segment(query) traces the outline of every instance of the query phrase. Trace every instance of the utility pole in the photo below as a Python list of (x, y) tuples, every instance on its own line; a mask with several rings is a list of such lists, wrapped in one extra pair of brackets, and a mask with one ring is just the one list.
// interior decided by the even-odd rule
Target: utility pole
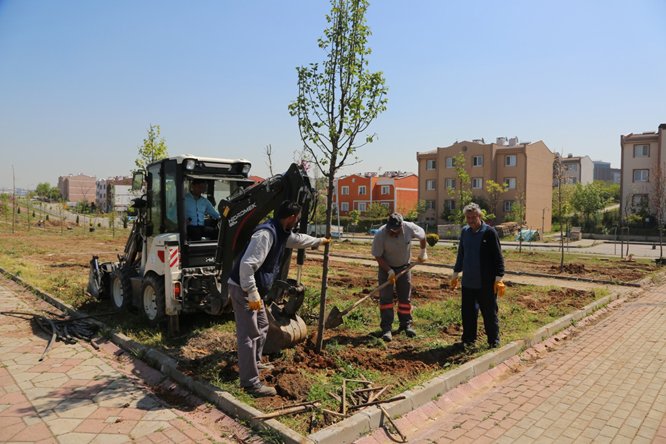
[(13, 191), (12, 192), (12, 234), (16, 233), (15, 232), (15, 224), (16, 204), (16, 197), (15, 178), (15, 174), (14, 167), (12, 164)]
[(543, 208), (542, 211), (542, 226), (541, 235), (542, 239), (543, 239), (545, 227), (545, 208)]

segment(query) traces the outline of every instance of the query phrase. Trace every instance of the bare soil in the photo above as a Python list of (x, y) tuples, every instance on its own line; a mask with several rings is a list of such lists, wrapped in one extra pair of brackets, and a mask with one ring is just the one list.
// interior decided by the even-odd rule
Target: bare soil
[[(406, 381), (414, 381), (424, 374), (465, 362), (473, 356), (453, 344), (460, 339), (461, 327), (457, 322), (442, 326), (437, 338), (447, 345), (433, 348), (432, 337), (418, 336), (410, 340), (399, 334), (392, 343), (384, 344), (372, 335), (342, 328), (325, 331), (325, 344), (336, 343), (335, 350), (318, 354), (313, 350), (316, 328), (311, 319), (307, 319), (310, 339), (280, 356), (270, 357), (275, 369), (261, 373), (265, 382), (276, 387), (279, 396), (256, 400), (256, 406), (263, 410), (271, 410), (291, 403), (305, 400), (313, 384), (312, 375), (324, 373), (331, 377), (342, 371), (341, 366), (350, 365), (381, 375), (382, 384), (402, 385)], [(73, 233), (69, 230), (49, 234), (34, 228), (29, 234), (0, 234), (0, 256), (12, 254), (38, 272), (48, 285), (36, 284), (57, 297), (69, 286), (76, 286), (80, 295), (87, 281), (89, 261), (92, 255), (99, 255), (101, 261), (113, 261), (123, 249), (128, 230), (119, 230), (114, 239)], [(177, 358), (183, 372), (217, 382), (237, 383), (236, 339), (234, 333), (202, 328), (175, 346), (167, 346), (167, 351)], [(350, 304), (376, 287), (376, 267), (367, 267), (336, 261), (328, 283), (329, 288), (337, 292), (336, 304)], [(554, 308), (579, 309), (595, 299), (591, 292), (569, 289), (552, 289), (547, 293), (532, 294), (517, 287), (506, 295), (507, 299), (531, 312), (544, 313)], [(655, 268), (647, 264), (600, 259), (599, 265), (568, 263), (564, 274), (634, 282)], [(412, 278), (414, 304), (424, 305), (429, 302), (441, 302), (460, 297), (458, 292), (451, 291), (444, 276), (414, 271)], [(548, 261), (538, 260), (527, 253), (519, 257), (513, 254), (507, 267), (514, 271), (525, 271), (559, 274), (559, 267)], [(379, 298), (375, 296), (364, 305), (376, 307)], [(308, 260), (312, 267), (322, 267), (318, 261)], [(83, 307), (96, 301), (87, 301)], [(10, 246), (3, 250), (2, 243)], [(374, 322), (378, 322), (378, 312)], [(108, 311), (105, 304), (102, 309)]]

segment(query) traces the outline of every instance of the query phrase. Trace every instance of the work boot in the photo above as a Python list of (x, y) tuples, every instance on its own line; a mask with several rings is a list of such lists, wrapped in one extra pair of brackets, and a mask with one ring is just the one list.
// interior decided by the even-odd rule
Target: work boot
[(498, 340), (496, 340), (489, 343), (489, 348), (491, 349), (498, 348), (500, 345), (500, 341)]
[(389, 329), (388, 331), (383, 332), (381, 337), (384, 342), (391, 342), (392, 340), (392, 333)]
[(274, 365), (273, 365), (269, 363), (258, 362), (257, 365), (258, 370), (272, 370), (275, 368)]
[(408, 327), (400, 327), (399, 332), (403, 332), (405, 333), (407, 337), (412, 338), (416, 337), (416, 331), (410, 326), (406, 326)]
[(273, 396), (277, 395), (277, 390), (273, 387), (268, 386), (266, 385), (260, 384), (256, 386), (243, 388), (247, 393), (255, 397), (264, 397)]

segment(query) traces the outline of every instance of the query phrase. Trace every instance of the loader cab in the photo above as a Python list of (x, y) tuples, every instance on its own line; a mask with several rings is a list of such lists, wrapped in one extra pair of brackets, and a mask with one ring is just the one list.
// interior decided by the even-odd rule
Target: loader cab
[(217, 232), (217, 221), (212, 217), (206, 217), (205, 224), (206, 230), (204, 236), (188, 236), (188, 218), (186, 208), (186, 196), (191, 193), (194, 182), (206, 184), (200, 198), (207, 199), (216, 211), (218, 203), (253, 183), (248, 177), (250, 162), (243, 159), (196, 158), (185, 155), (165, 159), (149, 165), (147, 169), (146, 186), (148, 209), (146, 216), (146, 237), (157, 236), (162, 234), (177, 233), (179, 239), (181, 264), (183, 268), (213, 266), (218, 243)]

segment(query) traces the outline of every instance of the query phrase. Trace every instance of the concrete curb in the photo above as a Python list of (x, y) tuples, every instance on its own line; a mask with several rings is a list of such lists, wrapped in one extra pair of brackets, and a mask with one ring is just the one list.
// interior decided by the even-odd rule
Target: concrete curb
[[(242, 402), (230, 394), (207, 383), (197, 381), (179, 371), (175, 360), (160, 352), (137, 343), (121, 333), (111, 332), (110, 339), (118, 346), (143, 360), (147, 363), (203, 399), (211, 403), (230, 416), (246, 421), (255, 429), (269, 429), (279, 434), (284, 442), (290, 444), (312, 443), (323, 444), (335, 444), (350, 443), (380, 427), (383, 421), (381, 410), (374, 406), (363, 410), (337, 423), (307, 436), (302, 435), (274, 419), (263, 421), (252, 419), (262, 412)], [(539, 329), (528, 338), (514, 341), (496, 350), (485, 354), (402, 394), (407, 398), (384, 406), (391, 417), (399, 417), (441, 396), (447, 392), (507, 360), (531, 346), (551, 337), (620, 297), (619, 293), (614, 292), (609, 295), (591, 303), (579, 310), (564, 316)], [(0, 273), (28, 289), (47, 302), (70, 314), (85, 314), (27, 283), (22, 279), (1, 268)], [(100, 321), (90, 320), (105, 327)]]

